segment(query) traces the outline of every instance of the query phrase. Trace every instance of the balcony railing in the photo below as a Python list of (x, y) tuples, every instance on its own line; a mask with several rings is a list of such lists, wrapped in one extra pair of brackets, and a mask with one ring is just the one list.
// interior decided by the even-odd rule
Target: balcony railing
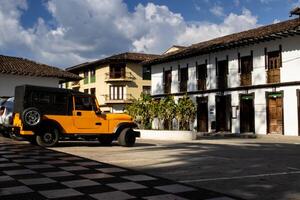
[(107, 82), (110, 81), (133, 81), (135, 79), (134, 75), (130, 72), (116, 72), (112, 73), (106, 73), (105, 75), (105, 79)]
[(251, 73), (247, 73), (245, 74), (241, 74), (240, 76), (241, 82), (241, 86), (248, 86), (252, 84), (252, 74)]
[(80, 85), (80, 81), (73, 81), (71, 85), (73, 86), (71, 87), (75, 87)]
[(132, 94), (121, 95), (117, 96), (119, 95), (112, 96), (114, 95), (105, 94), (107, 95), (103, 95), (105, 99), (105, 103), (107, 104), (111, 104), (126, 103), (132, 103), (135, 98), (134, 98)]

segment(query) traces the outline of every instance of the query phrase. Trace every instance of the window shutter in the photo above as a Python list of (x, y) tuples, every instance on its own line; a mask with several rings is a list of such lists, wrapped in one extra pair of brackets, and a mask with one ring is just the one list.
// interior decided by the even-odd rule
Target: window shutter
[(163, 85), (165, 85), (165, 68), (163, 68)]
[(253, 70), (253, 50), (251, 50), (251, 62), (250, 60), (251, 73)]
[(204, 71), (205, 75), (205, 78), (207, 78), (207, 66), (208, 62), (206, 58), (205, 63), (205, 67)]
[(189, 64), (187, 62), (187, 80), (189, 80)]
[(282, 67), (282, 45), (279, 45), (279, 57), (280, 67)]
[(196, 68), (196, 79), (199, 80), (199, 70), (198, 67), (199, 69), (198, 65), (197, 60), (195, 64)]
[(238, 73), (242, 72), (241, 71), (241, 60), (240, 53), (238, 53)]
[(180, 83), (181, 79), (181, 72), (180, 65), (178, 65), (178, 80)]
[(227, 55), (226, 57), (227, 63), (226, 73), (228, 76), (229, 72), (229, 56)]
[(265, 57), (265, 69), (268, 69), (268, 55), (267, 48), (264, 49)]
[(218, 60), (216, 56), (215, 60), (216, 74), (217, 77), (218, 75)]

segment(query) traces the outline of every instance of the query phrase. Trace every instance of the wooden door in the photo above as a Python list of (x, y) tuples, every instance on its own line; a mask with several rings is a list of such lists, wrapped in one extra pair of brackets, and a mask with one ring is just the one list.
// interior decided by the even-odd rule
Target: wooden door
[(200, 132), (207, 132), (208, 130), (208, 107), (207, 98), (197, 98), (197, 130)]
[(231, 123), (231, 111), (230, 113), (231, 105), (231, 100), (230, 95), (226, 96), (217, 96), (216, 99), (216, 131), (230, 131)]
[(269, 96), (268, 101), (268, 133), (273, 134), (283, 134), (283, 100), (281, 96), (277, 96), (273, 95), (275, 96)]
[(171, 93), (171, 89), (172, 77), (172, 71), (170, 70), (166, 71), (165, 70), (164, 78), (164, 82), (165, 80), (164, 85), (164, 92), (167, 94)]
[(300, 136), (300, 90), (297, 90), (297, 99), (298, 113), (298, 136)]
[(240, 103), (240, 131), (241, 133), (250, 132), (254, 132), (255, 130), (254, 119), (254, 100), (252, 95), (248, 96), (241, 96)]

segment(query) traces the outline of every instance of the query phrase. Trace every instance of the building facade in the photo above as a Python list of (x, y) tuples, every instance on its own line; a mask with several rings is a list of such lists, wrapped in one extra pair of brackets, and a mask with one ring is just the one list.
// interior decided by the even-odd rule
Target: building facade
[(162, 98), (167, 95), (174, 95), (176, 100), (187, 93), (197, 105), (197, 118), (192, 126), (200, 132), (219, 132), (269, 134), (276, 134), (296, 136), (300, 135), (300, 27), (300, 18), (291, 20), (230, 35), (193, 45), (189, 47), (143, 63), (152, 67), (152, 96), (156, 98)]
[(10, 97), (14, 95), (15, 87), (21, 85), (26, 85), (24, 84), (33, 85), (51, 87), (59, 87), (59, 83), (72, 80), (80, 80), (81, 78), (74, 74), (65, 71), (61, 69), (43, 64), (37, 63), (33, 61), (27, 59), (9, 56), (0, 55), (0, 97)]
[(84, 78), (80, 81), (70, 82), (65, 86), (68, 88), (95, 95), (97, 98), (102, 111), (117, 113), (123, 112), (126, 105), (132, 103), (133, 100), (139, 98), (141, 93), (150, 93), (151, 89), (151, 67), (142, 67), (141, 62), (156, 57), (155, 55), (135, 53), (123, 53), (92, 62), (85, 63), (65, 69), (68, 71), (77, 74)]

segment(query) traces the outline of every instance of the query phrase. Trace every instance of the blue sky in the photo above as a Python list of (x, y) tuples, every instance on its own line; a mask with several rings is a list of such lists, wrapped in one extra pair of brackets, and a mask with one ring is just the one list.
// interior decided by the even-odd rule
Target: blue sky
[(273, 23), (290, 19), (289, 12), (292, 8), (300, 4), (300, 0), (150, 0), (30, 0), (0, 0), (0, 45), (0, 54), (24, 57), (63, 68), (84, 62), (97, 59), (114, 54), (129, 51), (151, 53), (161, 53), (173, 44), (180, 45), (189, 45), (224, 35), (249, 29), (259, 26)]

